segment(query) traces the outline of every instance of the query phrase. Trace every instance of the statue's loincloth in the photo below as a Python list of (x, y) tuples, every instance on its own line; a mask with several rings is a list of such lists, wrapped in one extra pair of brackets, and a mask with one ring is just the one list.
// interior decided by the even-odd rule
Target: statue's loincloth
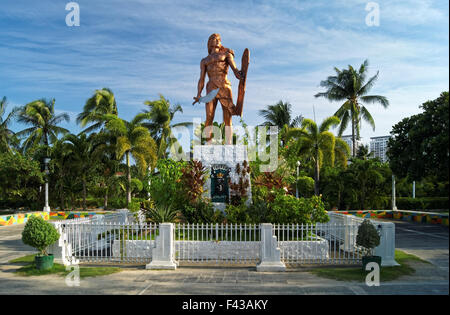
[(222, 106), (223, 111), (224, 110), (228, 110), (228, 112), (232, 115), (236, 114), (235, 113), (235, 105), (233, 104), (232, 95), (232, 91), (230, 82), (227, 80), (210, 80), (207, 84), (206, 89), (207, 93), (211, 92), (211, 91), (216, 89), (219, 88), (219, 91), (215, 98), (219, 100)]

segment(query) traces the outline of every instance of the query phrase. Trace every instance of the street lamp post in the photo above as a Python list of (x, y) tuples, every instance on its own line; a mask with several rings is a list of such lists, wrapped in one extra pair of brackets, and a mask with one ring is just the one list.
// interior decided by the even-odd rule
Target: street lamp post
[(396, 203), (396, 199), (395, 182), (395, 177), (396, 176), (392, 175), (392, 210), (396, 211), (397, 210)]
[(299, 162), (301, 161), (297, 161), (297, 172), (296, 176), (297, 174), (296, 179), (296, 198), (299, 198), (298, 185), (299, 169), (301, 163)]
[(48, 165), (50, 161), (50, 158), (44, 158), (45, 170), (46, 177), (45, 188), (45, 205), (43, 211), (46, 212), (50, 212), (50, 208), (48, 202), (48, 176), (49, 172)]

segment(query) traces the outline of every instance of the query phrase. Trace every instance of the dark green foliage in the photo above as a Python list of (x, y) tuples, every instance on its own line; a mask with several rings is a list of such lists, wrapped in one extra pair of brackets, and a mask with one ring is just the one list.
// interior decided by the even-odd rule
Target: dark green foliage
[(24, 244), (29, 245), (35, 248), (40, 251), (41, 255), (47, 255), (47, 247), (55, 243), (59, 239), (60, 235), (54, 226), (46, 221), (40, 217), (31, 217), (27, 222), (22, 233), (22, 240)]
[(391, 173), (388, 164), (382, 163), (377, 159), (369, 159), (365, 160), (359, 159), (352, 159), (351, 163), (346, 169), (338, 168), (325, 168), (322, 175), (321, 184), (324, 194), (324, 200), (327, 204), (327, 208), (350, 209), (386, 209), (389, 199), (385, 198), (391, 194)]
[(449, 197), (426, 197), (422, 198), (402, 197), (397, 197), (396, 200), (396, 205), (399, 210), (449, 210)]
[(142, 208), (143, 213), (149, 222), (160, 223), (176, 222), (179, 217), (180, 213), (179, 211), (172, 206), (172, 204), (163, 204), (165, 205), (153, 206), (146, 208), (147, 207)]
[(152, 175), (150, 181), (151, 181), (150, 188), (150, 195), (156, 206), (170, 204), (177, 209), (181, 209), (185, 201), (183, 194), (179, 194), (183, 190), (181, 186), (180, 179), (182, 175), (182, 170), (185, 165), (185, 162), (178, 162), (168, 159), (160, 159), (157, 163), (156, 168), (158, 172)]
[(212, 204), (207, 200), (203, 200), (201, 199), (196, 202), (192, 204), (186, 204), (182, 209), (182, 213), (184, 218), (186, 222), (191, 223), (223, 223), (225, 218), (220, 210), (215, 210)]
[(373, 225), (369, 219), (365, 219), (358, 228), (356, 240), (356, 244), (364, 248), (366, 252), (366, 255), (372, 255), (374, 248), (380, 244), (380, 236), (374, 225)]
[(409, 176), (411, 180), (418, 180), (428, 176), (433, 175), (437, 177), (439, 181), (449, 182), (449, 92), (443, 92), (437, 99), (423, 103), (420, 107), (423, 109), (423, 113), (405, 118), (394, 126), (391, 132), (392, 137), (388, 144), (388, 155), (391, 167), (393, 171), (397, 176), (404, 177)]
[(22, 155), (19, 153), (1, 153), (0, 158), (0, 208), (13, 207), (31, 207), (39, 201), (39, 188), (44, 182), (44, 175), (41, 171), (41, 166), (38, 162)]
[[(255, 190), (253, 197), (253, 204), (247, 206), (244, 204), (236, 205), (228, 205), (226, 209), (226, 218), (228, 222), (235, 223), (296, 223), (300, 224), (323, 223), (328, 222), (328, 217), (326, 213), (324, 204), (319, 196), (313, 196), (310, 198), (297, 198), (291, 195), (286, 195), (285, 191), (281, 190), (269, 192), (265, 187)], [(267, 197), (272, 194), (272, 197)]]

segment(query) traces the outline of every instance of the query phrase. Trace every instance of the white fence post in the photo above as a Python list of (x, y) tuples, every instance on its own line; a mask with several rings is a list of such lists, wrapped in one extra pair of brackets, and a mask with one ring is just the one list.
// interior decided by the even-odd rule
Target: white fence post
[(60, 235), (60, 237), (57, 242), (49, 246), (48, 250), (54, 257), (54, 262), (61, 263), (66, 266), (79, 263), (80, 262), (72, 257), (71, 246), (67, 241), (67, 237), (61, 223), (57, 222), (50, 222), (57, 230)]
[(354, 252), (356, 248), (356, 232), (354, 226), (358, 224), (357, 223), (352, 216), (348, 215), (343, 216), (344, 227), (345, 225), (344, 232), (344, 245), (342, 249), (347, 252)]
[(261, 224), (261, 254), (260, 252), (261, 261), (256, 267), (257, 271), (268, 272), (274, 272), (285, 271), (286, 267), (284, 263), (282, 263), (280, 250), (278, 247), (277, 237), (273, 233), (272, 228), (272, 224), (263, 223), (265, 224)]
[(146, 269), (163, 269), (176, 270), (176, 264), (174, 258), (174, 225), (171, 223), (161, 223), (159, 226), (159, 234), (156, 238), (155, 246), (152, 252), (152, 259), (151, 263), (146, 265)]
[(391, 222), (372, 222), (380, 227), (379, 234), (380, 232), (380, 245), (375, 248), (374, 255), (381, 256), (382, 260), (381, 265), (384, 266), (400, 266), (395, 260), (395, 224)]

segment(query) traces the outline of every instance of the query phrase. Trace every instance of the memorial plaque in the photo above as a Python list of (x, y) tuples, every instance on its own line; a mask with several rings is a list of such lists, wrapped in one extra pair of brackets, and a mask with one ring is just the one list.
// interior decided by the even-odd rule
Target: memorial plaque
[(213, 165), (211, 168), (211, 202), (228, 203), (229, 201), (229, 188), (228, 184), (229, 180), (230, 168), (225, 165)]

